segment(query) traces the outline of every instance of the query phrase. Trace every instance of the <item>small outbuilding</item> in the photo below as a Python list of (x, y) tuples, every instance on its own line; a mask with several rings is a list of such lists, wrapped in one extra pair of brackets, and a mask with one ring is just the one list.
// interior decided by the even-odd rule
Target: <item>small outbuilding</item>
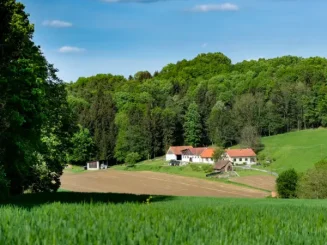
[(218, 173), (223, 173), (233, 171), (233, 165), (231, 161), (227, 160), (220, 160), (216, 163), (215, 163), (214, 167), (214, 171)]

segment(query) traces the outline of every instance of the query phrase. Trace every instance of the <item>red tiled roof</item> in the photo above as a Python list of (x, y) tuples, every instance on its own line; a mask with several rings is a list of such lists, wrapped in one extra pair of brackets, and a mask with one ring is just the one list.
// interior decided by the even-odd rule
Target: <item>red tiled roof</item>
[(175, 155), (180, 155), (182, 154), (182, 150), (190, 149), (194, 147), (190, 146), (171, 146), (168, 151), (172, 151)]
[(256, 155), (256, 153), (251, 149), (227, 149), (226, 152), (230, 157), (255, 157)]
[(201, 155), (202, 158), (212, 158), (213, 157), (214, 149), (212, 148), (208, 148), (202, 152)]
[(202, 155), (200, 154), (208, 148), (205, 147), (200, 147), (202, 148), (199, 147), (197, 148), (193, 148), (189, 149), (193, 155)]

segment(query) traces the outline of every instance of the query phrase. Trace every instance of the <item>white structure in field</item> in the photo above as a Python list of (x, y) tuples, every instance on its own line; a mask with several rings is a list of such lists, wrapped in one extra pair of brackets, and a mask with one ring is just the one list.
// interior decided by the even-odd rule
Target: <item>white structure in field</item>
[(256, 164), (257, 160), (257, 156), (255, 152), (251, 149), (247, 148), (249, 149), (229, 149), (225, 150), (224, 158), (227, 159), (233, 163), (233, 165), (244, 165), (242, 164), (252, 165)]
[(171, 146), (168, 150), (166, 154), (166, 161), (174, 160), (178, 160), (181, 161), (182, 159), (182, 151), (187, 149), (194, 148), (191, 146)]
[(174, 160), (178, 160), (185, 163), (205, 163), (212, 164), (214, 163), (213, 156), (214, 149), (205, 147), (199, 148), (194, 148), (191, 146), (173, 146), (168, 149), (168, 150), (166, 154), (166, 161)]
[[(215, 163), (213, 157), (214, 152), (214, 148), (207, 147), (195, 148), (191, 146), (173, 146), (168, 149), (166, 156), (166, 161), (174, 160), (178, 160), (184, 163), (200, 163), (213, 164)], [(222, 160), (229, 160), (234, 165), (244, 165), (242, 164), (250, 165), (254, 165), (257, 161), (257, 157), (255, 153), (252, 149), (227, 149), (222, 156)]]
[(99, 170), (100, 168), (100, 162), (98, 161), (94, 161), (92, 162), (88, 162), (87, 165), (87, 170)]

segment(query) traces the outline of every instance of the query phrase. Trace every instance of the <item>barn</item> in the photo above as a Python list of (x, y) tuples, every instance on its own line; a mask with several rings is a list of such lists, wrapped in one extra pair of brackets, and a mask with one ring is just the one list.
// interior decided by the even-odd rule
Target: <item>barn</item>
[(182, 151), (185, 150), (193, 148), (192, 146), (171, 146), (168, 150), (166, 154), (166, 161), (175, 160), (182, 160)]

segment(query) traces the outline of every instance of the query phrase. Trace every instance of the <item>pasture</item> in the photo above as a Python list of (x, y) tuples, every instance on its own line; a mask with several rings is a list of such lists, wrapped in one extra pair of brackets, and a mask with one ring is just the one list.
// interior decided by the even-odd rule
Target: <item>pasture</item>
[(277, 135), (269, 137), (263, 137), (262, 142), (265, 146), (263, 151), (260, 152), (259, 156), (269, 157), (271, 159), (276, 159), (271, 165), (271, 167), (267, 167), (267, 169), (277, 172), (281, 172), (290, 168), (294, 168), (296, 170), (300, 172), (306, 171), (307, 169), (312, 168), (314, 164), (322, 159), (327, 157), (327, 145), (326, 141), (327, 135), (327, 129), (319, 129), (313, 129), (294, 132)]

